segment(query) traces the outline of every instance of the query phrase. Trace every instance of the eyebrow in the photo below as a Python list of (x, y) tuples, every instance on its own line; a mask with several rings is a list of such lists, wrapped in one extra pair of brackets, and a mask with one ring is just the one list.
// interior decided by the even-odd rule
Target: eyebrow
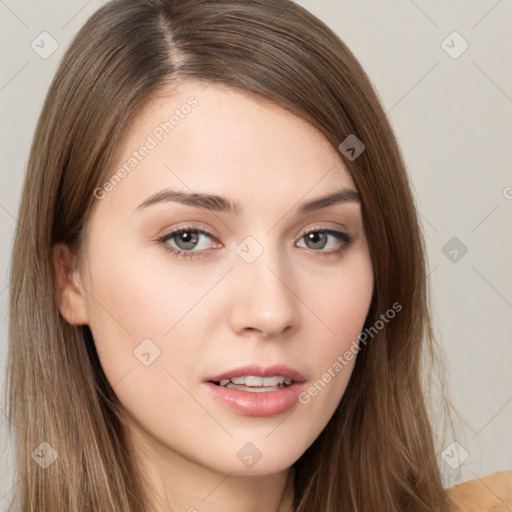
[[(237, 216), (241, 214), (243, 209), (240, 204), (225, 197), (213, 194), (201, 193), (191, 193), (170, 189), (163, 189), (144, 200), (134, 211), (141, 210), (153, 205), (162, 203), (173, 202), (189, 205), (194, 207), (216, 212), (225, 213)], [(354, 190), (345, 188), (333, 193), (320, 197), (314, 199), (304, 203), (297, 209), (296, 214), (301, 215), (337, 204), (352, 202), (360, 202), (360, 194)]]

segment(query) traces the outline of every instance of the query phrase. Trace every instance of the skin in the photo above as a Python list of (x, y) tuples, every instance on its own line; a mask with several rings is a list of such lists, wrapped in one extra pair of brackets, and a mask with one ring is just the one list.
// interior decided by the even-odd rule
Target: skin
[[(345, 187), (357, 191), (340, 155), (315, 128), (277, 106), (220, 85), (189, 82), (160, 94), (131, 122), (106, 180), (140, 147), (155, 128), (193, 95), (199, 103), (124, 179), (95, 203), (88, 221), (81, 263), (61, 243), (54, 247), (54, 262), (58, 277), (60, 310), (68, 322), (90, 326), (104, 372), (125, 409), (137, 456), (153, 493), (152, 511), (178, 510), (218, 512), (290, 510), (293, 494), (284, 492), (291, 465), (303, 454), (327, 424), (344, 393), (355, 362), (355, 356), (307, 405), (298, 403), (282, 414), (264, 417), (246, 416), (225, 407), (205, 390), (204, 378), (250, 363), (289, 365), (306, 376), (308, 389), (351, 345), (363, 327), (373, 293), (373, 271), (359, 201), (336, 204), (301, 216), (294, 213), (301, 203)], [(161, 203), (137, 210), (138, 204), (165, 187), (223, 195), (242, 204), (243, 210), (239, 216), (205, 210), (174, 202)], [(209, 252), (193, 259), (178, 259), (154, 241), (187, 222), (213, 235), (200, 237), (196, 247), (177, 237), (166, 242), (169, 247)], [(310, 243), (304, 234), (311, 229), (338, 229), (356, 238), (339, 255), (332, 251), (344, 245), (330, 234)], [(235, 251), (248, 235), (254, 238), (264, 251), (250, 264)], [(151, 339), (161, 354), (147, 367), (133, 353), (144, 339)], [(236, 454), (249, 441), (263, 456), (253, 467), (245, 467)]]

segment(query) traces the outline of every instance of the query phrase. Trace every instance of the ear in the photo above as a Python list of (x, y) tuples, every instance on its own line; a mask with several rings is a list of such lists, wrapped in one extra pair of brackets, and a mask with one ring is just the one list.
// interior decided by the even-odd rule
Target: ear
[(76, 264), (77, 258), (72, 253), (66, 244), (62, 243), (54, 244), (53, 251), (53, 262), (56, 278), (57, 296), (60, 312), (67, 322), (73, 325), (83, 325), (88, 324), (88, 317), (85, 292), (81, 282)]

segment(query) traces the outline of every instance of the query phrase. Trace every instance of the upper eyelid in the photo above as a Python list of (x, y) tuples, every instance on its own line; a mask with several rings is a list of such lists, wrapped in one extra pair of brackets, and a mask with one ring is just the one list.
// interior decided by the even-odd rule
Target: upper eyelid
[[(191, 231), (195, 232), (209, 236), (213, 238), (217, 238), (217, 236), (206, 229), (191, 225), (190, 226), (184, 225), (167, 231), (163, 234), (161, 238), (169, 237), (169, 236), (177, 233)], [(348, 234), (349, 230), (345, 228), (336, 227), (323, 225), (319, 225), (299, 232), (300, 234), (302, 231), (302, 236), (311, 232), (320, 231), (327, 231), (331, 230), (346, 233)]]
[[(202, 223), (195, 224), (192, 222), (189, 224), (185, 223), (182, 225), (168, 230), (161, 236), (166, 236), (177, 232), (186, 231), (196, 231), (213, 237), (217, 237), (216, 233), (212, 233), (209, 227)], [(345, 226), (341, 226), (331, 221), (329, 226), (329, 221), (323, 221), (325, 222), (319, 221), (317, 225), (312, 227), (305, 230), (300, 230), (296, 236), (302, 232), (305, 234), (312, 231), (319, 230), (326, 230), (331, 229), (348, 233), (349, 229)]]
[(177, 233), (185, 231), (192, 231), (207, 235), (213, 238), (216, 238), (216, 235), (210, 231), (208, 227), (200, 223), (198, 225), (194, 225), (191, 223), (190, 225), (186, 224), (166, 230), (159, 238), (164, 238)]

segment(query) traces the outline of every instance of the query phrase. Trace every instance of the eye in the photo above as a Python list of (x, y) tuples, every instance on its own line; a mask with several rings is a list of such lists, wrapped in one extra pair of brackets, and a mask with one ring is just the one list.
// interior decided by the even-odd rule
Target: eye
[[(306, 247), (318, 252), (329, 253), (327, 254), (336, 253), (340, 253), (347, 249), (351, 245), (354, 240), (354, 237), (345, 232), (332, 229), (323, 229), (315, 228), (314, 230), (310, 230), (301, 237), (301, 240), (305, 240)], [(331, 250), (325, 251), (326, 248)]]
[(167, 251), (171, 253), (176, 257), (185, 259), (188, 258), (201, 257), (211, 252), (208, 247), (213, 239), (213, 235), (204, 230), (189, 226), (185, 226), (168, 233), (156, 241)]

